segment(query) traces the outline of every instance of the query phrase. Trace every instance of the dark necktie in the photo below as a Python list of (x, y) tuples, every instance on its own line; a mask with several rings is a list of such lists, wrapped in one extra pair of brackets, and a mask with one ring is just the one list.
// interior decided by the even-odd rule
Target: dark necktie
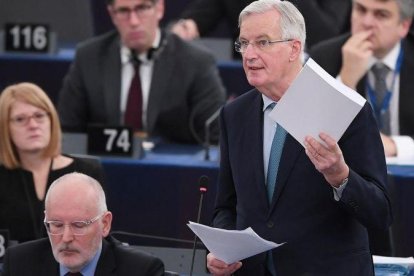
[(81, 276), (83, 275), (79, 272), (73, 273), (74, 272), (69, 272), (64, 275), (66, 276)]
[(131, 127), (135, 130), (142, 130), (142, 102), (143, 104), (142, 95), (142, 91), (139, 71), (140, 63), (139, 59), (137, 58), (135, 53), (131, 51), (131, 62), (134, 67), (134, 75), (130, 86), (124, 120), (125, 125)]
[(382, 106), (385, 98), (388, 92), (386, 81), (387, 76), (390, 70), (385, 64), (381, 63), (376, 63), (371, 69), (374, 75), (375, 80), (374, 91), (376, 99), (376, 103), (373, 103), (377, 109), (375, 113), (381, 132), (388, 135), (390, 134), (390, 112), (388, 105), (382, 113), (377, 111), (382, 110)]

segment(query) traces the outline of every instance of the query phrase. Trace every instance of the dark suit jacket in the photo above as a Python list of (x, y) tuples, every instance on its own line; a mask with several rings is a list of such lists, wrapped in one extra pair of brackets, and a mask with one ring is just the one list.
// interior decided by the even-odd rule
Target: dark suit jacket
[[(141, 276), (153, 276), (164, 275), (164, 267), (162, 261), (157, 258), (142, 252), (132, 247), (122, 245), (119, 241), (110, 237), (103, 240), (102, 252), (96, 268), (95, 275), (100, 276), (128, 276), (132, 275)], [(59, 265), (54, 258), (49, 240), (46, 238), (38, 240), (32, 241), (8, 248), (4, 260), (4, 267), (3, 276), (40, 275), (55, 276), (59, 276)]]
[[(412, 108), (414, 103), (414, 80), (413, 76), (414, 68), (414, 37), (409, 36), (403, 41), (402, 46), (404, 57), (401, 69), (399, 87), (400, 87), (399, 102), (400, 135), (405, 135), (414, 136), (414, 108)], [(342, 56), (341, 49), (344, 43), (349, 39), (350, 35), (346, 34), (323, 42), (317, 45), (309, 52), (310, 56), (330, 74), (334, 77), (338, 75), (342, 66)], [(365, 97), (366, 93), (365, 89), (366, 85), (366, 74), (360, 81), (357, 86), (358, 93)]]
[[(327, 183), (322, 174), (317, 171), (305, 153), (304, 148), (291, 135), (287, 135), (279, 167), (276, 186), (272, 203), (268, 203), (266, 192), (263, 159), (263, 103), (261, 95), (256, 89), (241, 96), (223, 108), (220, 119), (221, 127), (221, 159), (217, 197), (213, 224), (217, 227), (229, 229), (244, 229), (250, 226), (263, 238), (279, 243), (287, 243), (272, 251), (278, 276), (303, 275), (373, 275), (372, 257), (369, 248), (366, 227), (387, 228), (391, 222), (390, 204), (385, 187), (387, 173), (382, 145), (370, 107), (366, 104), (338, 142), (350, 171), (349, 180), (339, 202), (335, 201), (332, 187)], [(266, 254), (262, 253), (245, 260), (238, 275), (265, 275)]]
[[(154, 55), (155, 61), (154, 65), (147, 111), (147, 132), (153, 136), (159, 136), (175, 142), (192, 143), (198, 142), (191, 128), (200, 139), (204, 140), (204, 123), (213, 113), (221, 107), (225, 99), (225, 93), (214, 58), (207, 52), (182, 40), (175, 35), (169, 34), (165, 38), (166, 44), (159, 49)], [(121, 74), (120, 41), (117, 32), (113, 31), (80, 44), (77, 49), (75, 59), (64, 81), (64, 85), (60, 93), (58, 109), (63, 128), (67, 130), (85, 130), (88, 124), (120, 125), (121, 120), (120, 105)], [(218, 123), (212, 125), (211, 136), (216, 142), (218, 137)]]
[[(349, 18), (352, 6), (351, 0), (289, 0), (298, 7), (305, 19), (307, 30), (307, 40), (308, 47), (319, 41), (341, 34), (349, 30)], [(183, 13), (181, 17), (194, 19), (197, 24), (201, 36), (205, 36), (208, 32), (213, 30), (222, 19), (225, 19), (230, 27), (233, 39), (237, 38), (239, 34), (238, 23), (238, 19), (240, 12), (253, 0), (199, 0), (192, 1)]]

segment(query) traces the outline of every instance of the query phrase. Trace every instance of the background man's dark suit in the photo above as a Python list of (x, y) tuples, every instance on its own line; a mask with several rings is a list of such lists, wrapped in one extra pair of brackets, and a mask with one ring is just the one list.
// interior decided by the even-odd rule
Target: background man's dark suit
[[(262, 238), (286, 244), (272, 251), (277, 275), (281, 276), (290, 275), (373, 275), (372, 257), (368, 245), (368, 236), (365, 226), (386, 228), (391, 221), (388, 196), (383, 185), (386, 181), (386, 165), (380, 137), (369, 104), (364, 106), (338, 143), (350, 170), (348, 183), (339, 202), (334, 200), (333, 188), (328, 184), (322, 174), (317, 171), (300, 144), (288, 133), (281, 158), (273, 200), (269, 207), (266, 192), (263, 159), (263, 107), (262, 95), (256, 90), (252, 90), (234, 100), (223, 108), (220, 119), (221, 127), (221, 161), (214, 222), (215, 227), (230, 229), (244, 229), (250, 225)], [(260, 254), (242, 261), (243, 265), (236, 275), (264, 275), (266, 254)]]
[[(225, 93), (214, 58), (208, 52), (183, 41), (174, 35), (168, 34), (165, 39), (166, 45), (160, 47), (158, 51), (154, 53), (154, 65), (147, 110), (147, 132), (153, 136), (160, 136), (176, 142), (192, 143), (196, 142), (191, 130), (192, 125), (200, 138), (204, 138), (204, 122), (224, 103)], [(88, 123), (119, 125), (121, 120), (120, 107), (121, 75), (120, 40), (118, 34), (113, 31), (83, 43), (78, 47), (75, 59), (65, 80), (60, 95), (58, 109), (63, 128), (75, 130), (85, 130)], [(218, 124), (213, 124), (211, 136), (216, 141), (218, 137)]]
[[(310, 46), (318, 42), (345, 32), (349, 30), (349, 17), (352, 5), (350, 0), (289, 0), (295, 4), (304, 16), (307, 28), (307, 44)], [(231, 27), (231, 35), (234, 40), (239, 36), (238, 19), (241, 10), (253, 1), (251, 0), (198, 0), (190, 3), (181, 16), (183, 18), (191, 18), (197, 23), (198, 29), (201, 36), (205, 36), (210, 31), (214, 29), (221, 19), (225, 19)]]
[[(414, 79), (413, 75), (414, 69), (414, 37), (408, 35), (407, 38), (403, 40), (402, 46), (404, 53), (404, 58), (401, 69), (399, 86), (400, 90), (399, 97), (399, 109), (400, 135), (405, 135), (414, 136), (414, 110), (413, 106), (414, 100)], [(309, 53), (312, 58), (325, 70), (334, 77), (338, 75), (342, 66), (342, 56), (341, 49), (345, 42), (349, 39), (350, 35), (346, 34), (320, 43), (311, 49)], [(357, 86), (357, 90), (362, 96), (366, 97), (366, 74), (360, 81)]]
[[(132, 247), (122, 245), (120, 242), (112, 238), (103, 239), (103, 245), (101, 255), (96, 268), (95, 275), (103, 276), (110, 275), (127, 276), (131, 275), (142, 276), (153, 276), (164, 275), (164, 270), (163, 263), (158, 259), (137, 250)], [(3, 276), (40, 275), (55, 276), (59, 276), (59, 265), (54, 258), (49, 240), (46, 238), (44, 239), (29, 242), (13, 247), (8, 248), (4, 261), (4, 269)]]

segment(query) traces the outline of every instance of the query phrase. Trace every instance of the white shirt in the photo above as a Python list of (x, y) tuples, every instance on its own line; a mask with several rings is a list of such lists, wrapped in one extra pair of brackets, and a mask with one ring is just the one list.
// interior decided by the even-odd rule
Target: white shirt
[[(388, 75), (386, 81), (388, 89), (392, 89), (392, 95), (389, 108), (390, 114), (390, 126), (391, 136), (397, 148), (397, 157), (404, 159), (414, 159), (414, 140), (409, 136), (401, 136), (399, 126), (399, 86), (400, 74), (396, 75), (394, 86), (392, 88), (392, 81), (394, 73), (396, 69), (396, 65), (399, 53), (401, 49), (401, 43), (397, 43), (391, 51), (381, 60), (373, 57), (369, 60), (367, 69), (368, 73), (368, 80), (370, 83), (371, 87), (374, 87), (374, 78), (373, 74), (369, 69), (377, 62), (381, 62), (388, 66), (391, 71)], [(341, 81), (340, 75), (336, 78)], [(369, 99), (366, 90), (366, 99)]]

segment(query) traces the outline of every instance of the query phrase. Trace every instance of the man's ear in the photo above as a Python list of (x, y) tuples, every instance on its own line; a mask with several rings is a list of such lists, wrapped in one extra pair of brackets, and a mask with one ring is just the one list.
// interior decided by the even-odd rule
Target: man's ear
[(401, 29), (400, 27), (400, 36), (401, 38), (405, 38), (408, 34), (409, 33), (412, 21), (411, 19), (407, 19), (400, 22)]
[(107, 5), (107, 10), (112, 22), (115, 25), (116, 24), (115, 19), (115, 13), (114, 9), (112, 5)]
[(303, 46), (301, 42), (298, 40), (293, 40), (292, 43), (292, 48), (289, 59), (291, 61), (293, 61), (301, 57), (302, 50)]
[(102, 226), (103, 224), (102, 232), (102, 236), (105, 237), (109, 235), (111, 227), (112, 219), (112, 213), (108, 211), (107, 211), (102, 218)]
[(164, 17), (165, 9), (165, 4), (164, 0), (157, 0), (155, 6), (156, 4), (156, 9), (158, 20), (160, 20)]

